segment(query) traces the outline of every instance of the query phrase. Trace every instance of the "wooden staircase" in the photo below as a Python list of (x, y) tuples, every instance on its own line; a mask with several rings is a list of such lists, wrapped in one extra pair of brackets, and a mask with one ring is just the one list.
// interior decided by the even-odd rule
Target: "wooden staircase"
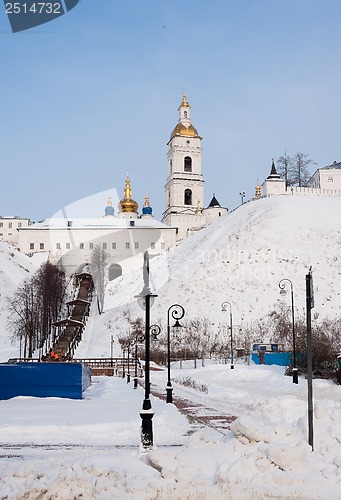
[[(71, 360), (75, 350), (82, 338), (82, 333), (89, 314), (94, 286), (91, 274), (87, 273), (76, 274), (74, 281), (74, 286), (77, 291), (77, 297), (67, 303), (68, 311), (68, 317), (53, 323), (53, 326), (57, 329), (57, 333), (53, 347), (53, 352), (59, 357), (57, 359), (61, 361), (66, 360)], [(47, 353), (48, 360), (51, 360)]]

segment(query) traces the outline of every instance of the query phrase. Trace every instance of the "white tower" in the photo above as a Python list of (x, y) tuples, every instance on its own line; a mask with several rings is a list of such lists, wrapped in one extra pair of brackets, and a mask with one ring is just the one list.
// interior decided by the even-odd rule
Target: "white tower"
[(166, 203), (166, 208), (161, 221), (170, 226), (178, 228), (178, 240), (186, 237), (191, 231), (199, 229), (205, 225), (202, 209), (204, 200), (204, 181), (201, 169), (201, 139), (195, 127), (191, 124), (190, 117), (190, 106), (184, 93), (179, 109), (179, 119), (178, 123), (172, 132), (168, 144), (168, 177), (165, 185)]

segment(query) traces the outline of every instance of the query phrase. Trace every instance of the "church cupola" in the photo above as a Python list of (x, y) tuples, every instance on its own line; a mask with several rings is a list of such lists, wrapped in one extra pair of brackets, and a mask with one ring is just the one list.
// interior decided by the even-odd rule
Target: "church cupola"
[(171, 133), (170, 140), (175, 136), (194, 137), (199, 137), (197, 130), (191, 123), (190, 118), (190, 110), (191, 108), (187, 100), (186, 94), (183, 92), (183, 97), (180, 105), (178, 109), (179, 113), (179, 119), (178, 123)]
[(123, 198), (120, 200), (119, 205), (120, 213), (133, 215), (133, 214), (137, 215), (138, 208), (138, 204), (132, 197), (132, 192), (130, 180), (129, 176), (127, 174), (125, 185)]
[(112, 199), (111, 195), (109, 195), (107, 205), (105, 209), (105, 216), (113, 216), (115, 215), (115, 211), (112, 205)]
[(151, 205), (150, 207), (149, 197), (147, 194), (145, 197), (144, 204), (142, 209), (142, 213), (141, 218), (153, 218), (152, 209)]

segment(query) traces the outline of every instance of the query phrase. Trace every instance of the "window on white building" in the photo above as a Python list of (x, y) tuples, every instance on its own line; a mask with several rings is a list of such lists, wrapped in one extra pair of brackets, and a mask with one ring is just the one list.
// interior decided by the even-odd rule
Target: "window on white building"
[(107, 248), (107, 243), (105, 242), (103, 242), (103, 249), (106, 250)]
[(89, 245), (89, 249), (92, 250), (94, 246), (93, 242), (90, 242)]
[(68, 241), (66, 244), (66, 249), (70, 249), (70, 244)]
[(136, 242), (134, 244), (135, 249), (138, 249), (139, 248), (139, 244), (140, 243)]
[(59, 250), (61, 249), (61, 244), (60, 243), (56, 243), (56, 249)]
[(333, 177), (328, 177), (328, 182), (332, 183), (333, 181)]
[(151, 245), (151, 249), (155, 249), (155, 242), (152, 242)]
[(12, 222), (9, 222), (8, 227), (11, 228), (12, 228)]
[(34, 250), (34, 243), (30, 243), (29, 248), (31, 249), (29, 250)]
[(0, 227), (3, 228), (3, 222), (0, 222)]
[(130, 243), (128, 242), (127, 241), (125, 245), (126, 249), (129, 249), (130, 247)]
[(45, 243), (40, 243), (40, 250), (44, 250), (45, 245), (43, 244)]
[(185, 189), (184, 194), (184, 204), (187, 205), (192, 205), (192, 193), (191, 189)]
[(18, 228), (21, 228), (22, 227), (22, 223), (20, 221), (18, 224)]
[(112, 242), (112, 249), (116, 250), (115, 249), (117, 248), (116, 243), (117, 242)]
[(192, 172), (192, 161), (191, 157), (187, 156), (184, 159), (184, 171), (187, 172)]
[(164, 250), (165, 248), (165, 242), (162, 242), (161, 245), (161, 249)]
[(80, 243), (80, 249), (84, 249), (84, 243)]

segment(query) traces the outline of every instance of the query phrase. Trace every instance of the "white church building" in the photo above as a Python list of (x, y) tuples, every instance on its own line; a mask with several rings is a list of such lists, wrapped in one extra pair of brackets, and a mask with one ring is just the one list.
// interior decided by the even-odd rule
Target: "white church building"
[(157, 221), (153, 215), (148, 196), (146, 196), (141, 214), (138, 213), (138, 203), (133, 199), (130, 179), (127, 175), (123, 197), (118, 204), (118, 214), (114, 209), (110, 195), (103, 217), (83, 218), (67, 216), (65, 210), (52, 218), (18, 229), (18, 249), (28, 255), (45, 254), (50, 261), (62, 263), (68, 274), (80, 272), (91, 262), (92, 253), (97, 245), (106, 253), (108, 260), (108, 275), (111, 280), (141, 264), (141, 256), (147, 249), (151, 257), (167, 252), (178, 241), (191, 235), (227, 213), (227, 209), (221, 206), (214, 195), (208, 207), (204, 208), (204, 179), (202, 173), (201, 150), (201, 138), (190, 120), (190, 106), (184, 93), (179, 109), (179, 120), (172, 132), (168, 144), (168, 175), (165, 186), (166, 200), (166, 208), (161, 221)]

